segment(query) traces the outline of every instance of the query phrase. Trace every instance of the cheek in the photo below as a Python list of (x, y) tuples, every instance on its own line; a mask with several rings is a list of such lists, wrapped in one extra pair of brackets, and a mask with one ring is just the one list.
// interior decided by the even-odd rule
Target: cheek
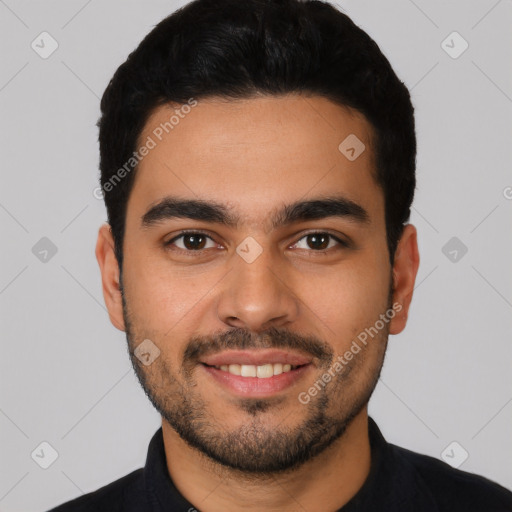
[(126, 281), (125, 288), (130, 311), (134, 318), (134, 323), (149, 332), (158, 333), (161, 338), (171, 337), (178, 331), (182, 337), (184, 331), (191, 322), (195, 324), (195, 318), (199, 312), (204, 311), (204, 305), (208, 303), (208, 291), (213, 289), (219, 280), (219, 270), (207, 272), (193, 271), (185, 267), (180, 268), (174, 267), (163, 257), (139, 254), (133, 251), (130, 257), (125, 259), (125, 269)]
[(390, 279), (385, 259), (372, 257), (350, 262), (340, 266), (338, 270), (322, 278), (316, 278), (314, 283), (310, 282), (308, 287), (303, 288), (298, 294), (322, 322), (324, 335), (329, 339), (336, 352), (343, 352), (355, 337), (366, 328), (374, 324), (380, 314), (385, 312), (388, 305), (388, 300)]

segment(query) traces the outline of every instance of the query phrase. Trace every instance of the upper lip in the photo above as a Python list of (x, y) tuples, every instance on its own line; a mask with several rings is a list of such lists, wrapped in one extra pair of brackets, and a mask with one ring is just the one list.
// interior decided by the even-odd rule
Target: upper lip
[(312, 357), (308, 357), (296, 352), (290, 352), (281, 350), (269, 349), (260, 349), (256, 350), (246, 350), (240, 351), (230, 350), (219, 353), (203, 357), (201, 362), (210, 366), (219, 366), (233, 364), (261, 366), (259, 365), (281, 363), (296, 366), (304, 365), (312, 362)]

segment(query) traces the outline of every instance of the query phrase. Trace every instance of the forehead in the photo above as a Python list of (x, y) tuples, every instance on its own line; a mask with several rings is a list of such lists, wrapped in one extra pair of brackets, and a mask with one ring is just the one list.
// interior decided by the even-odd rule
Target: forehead
[(128, 210), (135, 207), (140, 217), (145, 208), (169, 194), (186, 198), (205, 199), (223, 203), (235, 209), (240, 217), (250, 223), (259, 223), (262, 215), (279, 205), (314, 196), (341, 193), (355, 202), (366, 204), (371, 215), (383, 214), (383, 193), (374, 178), (374, 162), (371, 126), (360, 113), (317, 96), (288, 95), (284, 96), (265, 96), (235, 101), (216, 98), (198, 101), (194, 106), (166, 105), (156, 108), (149, 118), (139, 138), (138, 146), (147, 145), (152, 147), (140, 161), (136, 173)]

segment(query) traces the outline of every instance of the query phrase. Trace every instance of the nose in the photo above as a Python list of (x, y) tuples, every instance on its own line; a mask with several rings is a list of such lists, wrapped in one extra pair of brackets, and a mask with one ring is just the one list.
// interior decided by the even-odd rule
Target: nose
[(218, 301), (218, 315), (221, 321), (230, 326), (244, 328), (257, 332), (265, 330), (271, 327), (282, 327), (295, 321), (298, 317), (300, 301), (293, 291), (293, 285), (286, 271), (286, 263), (269, 248), (265, 248), (261, 254), (252, 262), (248, 262), (237, 253), (233, 255), (233, 267), (223, 284), (223, 288)]

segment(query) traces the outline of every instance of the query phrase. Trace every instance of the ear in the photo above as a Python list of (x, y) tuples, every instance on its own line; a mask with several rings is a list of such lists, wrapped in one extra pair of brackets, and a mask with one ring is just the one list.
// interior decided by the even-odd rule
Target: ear
[(103, 295), (109, 314), (110, 320), (115, 327), (122, 331), (125, 331), (122, 303), (119, 278), (120, 273), (118, 263), (115, 255), (114, 242), (110, 226), (109, 224), (103, 224), (99, 230), (95, 253), (101, 271)]
[(419, 265), (419, 254), (417, 242), (417, 233), (416, 229), (413, 225), (409, 224), (404, 227), (403, 233), (396, 248), (393, 269), (393, 304), (399, 303), (402, 307), (397, 313), (390, 322), (390, 334), (398, 334), (403, 331), (406, 326), (409, 308), (412, 300), (414, 286)]

